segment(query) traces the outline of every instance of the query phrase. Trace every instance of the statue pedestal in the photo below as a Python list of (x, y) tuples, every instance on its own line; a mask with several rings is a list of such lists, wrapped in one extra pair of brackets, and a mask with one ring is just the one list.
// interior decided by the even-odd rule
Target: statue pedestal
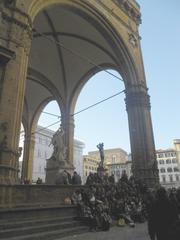
[(61, 159), (61, 161), (56, 160), (56, 158), (52, 156), (52, 157), (46, 160), (47, 161), (46, 168), (46, 178), (45, 180), (46, 184), (55, 184), (59, 174), (61, 172), (64, 170), (67, 170), (71, 175), (74, 170), (74, 167), (68, 163), (68, 162), (64, 160), (63, 162)]
[(103, 166), (99, 166), (97, 169), (97, 174), (101, 177), (105, 175), (106, 174), (106, 170)]

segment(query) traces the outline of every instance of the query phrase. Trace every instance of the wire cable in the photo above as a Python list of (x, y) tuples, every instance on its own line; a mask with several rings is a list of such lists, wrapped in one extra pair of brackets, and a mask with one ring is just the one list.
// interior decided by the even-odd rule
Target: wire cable
[(102, 71), (103, 71), (119, 80), (123, 81), (124, 82), (122, 78), (119, 77), (107, 70), (106, 70), (102, 67), (98, 65), (93, 61), (87, 57), (85, 56), (83, 56), (76, 51), (73, 50), (63, 45), (61, 42), (47, 36), (43, 33), (38, 31), (35, 29), (32, 30), (41, 36), (45, 38), (51, 42), (55, 43), (67, 51), (71, 53), (71, 54), (76, 56), (82, 59), (83, 60), (84, 60), (90, 64), (96, 67)]
[(124, 92), (126, 91), (124, 90), (122, 91), (117, 93), (111, 96), (100, 101), (85, 108), (71, 115), (72, 116), (74, 116), (89, 109), (102, 103), (106, 101), (119, 95)]
[(44, 111), (42, 111), (42, 113), (50, 115), (56, 117), (61, 118), (61, 116), (59, 115), (54, 114)]
[[(110, 96), (110, 97), (104, 99), (83, 109), (71, 115), (72, 116), (74, 116), (89, 109), (94, 107), (104, 102), (109, 100), (110, 99), (115, 97), (123, 93), (124, 92), (126, 91), (124, 90), (121, 91), (115, 94)], [(35, 131), (30, 134), (33, 135), (36, 133), (38, 133), (44, 130), (49, 128), (50, 127), (55, 125), (60, 122), (62, 121), (60, 120), (57, 121), (47, 126)], [(47, 112), (43, 112), (43, 113), (47, 113), (47, 114), (55, 116), (60, 118), (61, 117), (55, 114), (52, 114)], [(22, 134), (24, 131), (19, 132)], [(24, 138), (24, 136), (19, 138), (21, 139), (20, 140), (22, 139), (20, 138)], [(28, 136), (27, 137), (28, 139)]]

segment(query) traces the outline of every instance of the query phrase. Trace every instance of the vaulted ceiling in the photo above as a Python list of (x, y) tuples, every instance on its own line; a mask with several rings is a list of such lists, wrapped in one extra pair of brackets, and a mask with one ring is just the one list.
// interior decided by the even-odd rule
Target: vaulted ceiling
[(36, 18), (34, 24), (34, 34), (30, 54), (28, 76), (26, 91), (26, 101), (29, 114), (28, 117), (30, 122), (40, 105), (51, 98), (56, 99), (59, 103), (68, 104), (73, 97), (77, 89), (82, 87), (89, 77), (97, 71), (97, 66), (112, 66), (117, 64), (115, 54), (111, 43), (102, 30), (103, 28), (101, 22), (96, 21), (88, 15), (74, 10), (66, 8), (60, 5), (55, 5), (40, 12)]

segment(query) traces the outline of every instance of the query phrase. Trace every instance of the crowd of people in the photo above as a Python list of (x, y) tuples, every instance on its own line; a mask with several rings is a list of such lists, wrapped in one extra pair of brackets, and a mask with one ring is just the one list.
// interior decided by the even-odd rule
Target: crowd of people
[(145, 208), (143, 198), (143, 194), (146, 188), (145, 185), (137, 181), (136, 182), (132, 176), (128, 181), (127, 175), (124, 173), (119, 182), (115, 185), (114, 177), (112, 174), (110, 177), (104, 176), (99, 176), (97, 173), (93, 174), (91, 173), (88, 177), (86, 183), (87, 187), (82, 189), (77, 190), (72, 197), (72, 202), (78, 205), (79, 212), (79, 216), (89, 224), (91, 230), (109, 230), (110, 226), (112, 222), (117, 221), (118, 225), (122, 226), (126, 224), (131, 226), (135, 226), (134, 222), (144, 222), (146, 217)]
[(128, 225), (134, 227), (137, 222), (141, 223), (147, 221), (149, 234), (151, 240), (175, 240), (180, 239), (180, 222), (179, 218), (180, 214), (180, 189), (172, 189), (167, 191), (163, 188), (159, 187), (156, 189), (149, 189), (143, 182), (135, 180), (132, 176), (128, 179), (126, 174), (123, 174), (118, 183), (115, 183), (113, 174), (109, 177), (105, 176), (101, 176), (96, 173), (94, 174), (90, 173), (87, 179), (85, 188), (80, 188), (73, 193), (72, 200), (72, 204), (77, 204), (79, 217), (89, 225), (91, 231), (109, 230), (112, 222), (120, 226)]

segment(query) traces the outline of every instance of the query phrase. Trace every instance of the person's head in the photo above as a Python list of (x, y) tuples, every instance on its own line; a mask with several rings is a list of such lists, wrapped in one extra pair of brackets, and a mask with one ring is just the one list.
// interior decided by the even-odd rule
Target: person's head
[(74, 175), (77, 175), (77, 173), (78, 172), (74, 171)]
[(161, 187), (157, 189), (156, 194), (156, 198), (159, 200), (167, 199), (167, 193), (164, 187)]

